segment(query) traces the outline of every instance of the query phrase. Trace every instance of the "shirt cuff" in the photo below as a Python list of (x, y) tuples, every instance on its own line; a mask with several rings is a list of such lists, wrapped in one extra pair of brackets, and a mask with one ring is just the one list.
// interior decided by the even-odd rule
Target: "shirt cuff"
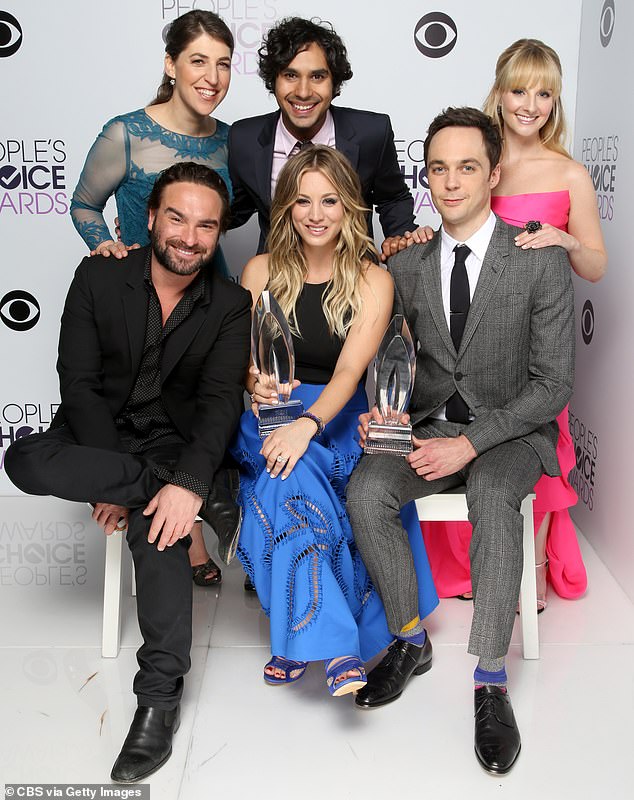
[(206, 503), (209, 495), (209, 486), (199, 479), (185, 472), (177, 470), (171, 471), (165, 467), (160, 466), (156, 466), (154, 470), (157, 477), (167, 483), (181, 487), (193, 492), (202, 498), (203, 504)]

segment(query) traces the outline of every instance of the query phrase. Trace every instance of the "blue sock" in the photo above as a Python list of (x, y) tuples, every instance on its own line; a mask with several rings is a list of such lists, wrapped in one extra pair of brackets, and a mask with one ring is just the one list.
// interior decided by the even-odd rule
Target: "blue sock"
[(425, 644), (426, 638), (426, 632), (423, 628), (420, 632), (411, 634), (406, 634), (400, 633), (396, 638), (413, 644), (417, 646), (421, 647)]
[(504, 665), (499, 671), (487, 671), (478, 666), (474, 672), (474, 680), (476, 688), (485, 685), (494, 685), (505, 689), (507, 682), (507, 676)]

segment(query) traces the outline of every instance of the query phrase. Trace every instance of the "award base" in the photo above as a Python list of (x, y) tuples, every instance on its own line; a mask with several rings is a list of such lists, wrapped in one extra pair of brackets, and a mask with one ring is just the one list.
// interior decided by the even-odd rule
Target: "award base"
[(264, 439), (273, 431), (294, 421), (305, 411), (301, 400), (291, 400), (287, 403), (282, 403), (275, 405), (261, 404), (259, 408), (258, 431), (260, 438)]
[(381, 424), (370, 420), (368, 427), (368, 432), (364, 448), (365, 454), (386, 454), (404, 456), (412, 452), (412, 425), (394, 424)]

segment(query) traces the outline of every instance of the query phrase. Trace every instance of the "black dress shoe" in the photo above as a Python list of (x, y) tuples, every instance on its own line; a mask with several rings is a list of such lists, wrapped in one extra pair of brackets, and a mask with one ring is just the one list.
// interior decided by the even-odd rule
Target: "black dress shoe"
[(478, 760), (484, 769), (493, 774), (505, 774), (511, 769), (521, 749), (521, 739), (508, 694), (503, 688), (491, 685), (485, 685), (475, 690), (474, 702), (475, 708), (475, 752)]
[(207, 503), (200, 509), (199, 514), (214, 530), (218, 538), (218, 553), (221, 560), (228, 565), (234, 558), (238, 545), (242, 513), (242, 509), (236, 502), (239, 490), (239, 473), (234, 469), (221, 468), (216, 472)]
[(356, 694), (355, 705), (361, 708), (373, 708), (382, 706), (396, 700), (402, 693), (408, 680), (413, 675), (420, 675), (431, 669), (432, 661), (432, 646), (428, 635), (425, 644), (421, 647), (397, 638), (390, 646), (387, 653), (378, 665), (367, 674), (367, 684)]
[(172, 752), (172, 738), (180, 723), (180, 711), (178, 706), (173, 710), (168, 711), (152, 707), (137, 707), (131, 726), (120, 753), (111, 771), (111, 780), (120, 783), (133, 783), (143, 779), (156, 771), (168, 760)]

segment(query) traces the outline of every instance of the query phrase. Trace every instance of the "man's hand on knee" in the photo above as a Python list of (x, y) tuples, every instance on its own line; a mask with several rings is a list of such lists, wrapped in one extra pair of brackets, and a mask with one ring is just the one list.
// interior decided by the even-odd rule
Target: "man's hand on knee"
[(92, 515), (93, 520), (99, 524), (107, 535), (111, 535), (115, 530), (124, 531), (127, 527), (129, 513), (127, 508), (118, 505), (101, 502), (95, 503)]
[(475, 458), (477, 454), (468, 438), (463, 435), (451, 438), (419, 439), (413, 435), (412, 439), (414, 446), (413, 452), (406, 457), (411, 467), (422, 477), (427, 480), (433, 480), (454, 474)]
[(172, 484), (165, 484), (150, 501), (142, 513), (147, 516), (154, 514), (148, 537), (148, 543), (154, 543), (160, 535), (157, 546), (158, 550), (162, 551), (190, 533), (196, 516), (202, 505), (202, 498), (192, 491)]

